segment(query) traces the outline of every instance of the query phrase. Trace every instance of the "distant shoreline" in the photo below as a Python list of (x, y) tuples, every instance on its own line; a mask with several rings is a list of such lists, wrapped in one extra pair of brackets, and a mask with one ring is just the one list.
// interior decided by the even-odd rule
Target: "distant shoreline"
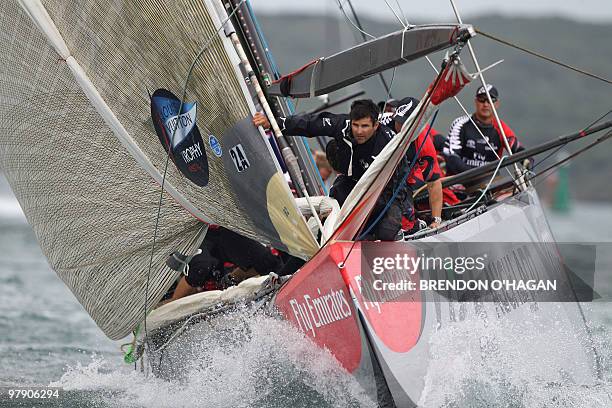
[[(470, 20), (495, 19), (540, 21), (564, 21), (595, 26), (608, 27), (612, 24), (612, 17), (608, 18), (602, 18), (595, 20), (585, 17), (573, 17), (569, 15), (561, 14), (534, 14), (530, 15), (518, 13), (502, 13), (485, 12), (481, 13), (467, 13), (461, 17), (468, 24)], [(314, 10), (296, 11), (279, 10), (275, 11), (268, 10), (260, 11), (256, 9), (256, 13), (259, 17), (268, 18), (288, 17), (289, 18), (309, 17), (320, 18), (334, 18), (342, 22), (341, 16), (335, 12), (338, 10), (333, 10), (334, 15)], [(417, 16), (409, 20), (410, 24), (437, 23), (456, 23), (454, 17), (441, 16)], [(392, 15), (384, 15), (363, 13), (367, 20), (385, 24), (391, 23), (398, 24), (397, 19)]]

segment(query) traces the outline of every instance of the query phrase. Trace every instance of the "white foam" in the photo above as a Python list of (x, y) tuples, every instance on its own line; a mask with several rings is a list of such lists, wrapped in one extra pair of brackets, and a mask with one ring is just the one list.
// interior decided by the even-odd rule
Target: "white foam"
[[(592, 381), (583, 384), (580, 379), (585, 377), (580, 372), (581, 358), (574, 354), (575, 344), (589, 340), (575, 336), (584, 336), (557, 321), (552, 326), (538, 321), (537, 317), (510, 324), (503, 320), (476, 321), (468, 320), (450, 325), (439, 330), (431, 339), (431, 357), (425, 382), (425, 388), (418, 406), (431, 407), (453, 407), (457, 406), (482, 407), (523, 407), (528, 408), (551, 407), (567, 407), (596, 408), (612, 405), (612, 385), (609, 358), (601, 363), (606, 373), (602, 380), (592, 376)], [(595, 333), (595, 345), (600, 355), (610, 355), (610, 330)]]
[[(68, 369), (61, 379), (50, 385), (74, 391), (104, 391), (105, 403), (113, 406), (180, 407), (204, 406), (209, 407), (297, 406), (374, 407), (354, 378), (340, 368), (328, 351), (318, 348), (288, 323), (274, 318), (259, 316), (246, 321), (232, 318), (226, 321), (231, 327), (211, 333), (205, 324), (180, 340), (179, 344), (165, 355), (165, 359), (182, 357), (186, 369), (172, 381), (165, 381), (136, 371), (108, 369), (109, 364), (99, 357), (95, 357), (88, 366), (77, 365)], [(239, 342), (230, 341), (229, 338), (239, 338)]]

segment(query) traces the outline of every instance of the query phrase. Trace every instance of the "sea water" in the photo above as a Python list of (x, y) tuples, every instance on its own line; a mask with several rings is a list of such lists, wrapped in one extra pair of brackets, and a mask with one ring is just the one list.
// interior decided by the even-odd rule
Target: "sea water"
[[(0, 195), (0, 387), (55, 386), (63, 389), (61, 398), (45, 400), (36, 406), (73, 407), (338, 407), (375, 407), (351, 376), (341, 370), (327, 351), (315, 347), (288, 323), (264, 316), (248, 320), (228, 321), (229, 330), (247, 333), (240, 342), (226, 342), (227, 336), (216, 336), (209, 331), (194, 332), (182, 340), (189, 362), (183, 375), (167, 382), (144, 374), (131, 365), (124, 364), (119, 349), (121, 342), (109, 341), (95, 325), (69, 291), (50, 269), (14, 199)], [(419, 403), (427, 407), (612, 407), (612, 316), (609, 302), (585, 304), (585, 312), (603, 368), (603, 378), (598, 384), (575, 384), (569, 375), (553, 383), (539, 380), (548, 369), (537, 357), (549, 347), (562, 347), (562, 344), (542, 344), (528, 329), (522, 342), (517, 333), (504, 333), (505, 328), (468, 322), (441, 329), (431, 340), (431, 360), (425, 383), (427, 387)], [(573, 213), (565, 215), (549, 214), (551, 226), (559, 241), (611, 241), (607, 231), (612, 230), (612, 206), (577, 205)], [(496, 350), (488, 355), (486, 364), (472, 356), (483, 351), (482, 339), (490, 338), (494, 333)], [(18, 403), (2, 400), (2, 406), (35, 406), (31, 401)], [(612, 257), (597, 261), (605, 263), (597, 268), (612, 268)], [(567, 355), (566, 370), (571, 373), (573, 356)], [(470, 342), (468, 338), (481, 338), (481, 344)]]

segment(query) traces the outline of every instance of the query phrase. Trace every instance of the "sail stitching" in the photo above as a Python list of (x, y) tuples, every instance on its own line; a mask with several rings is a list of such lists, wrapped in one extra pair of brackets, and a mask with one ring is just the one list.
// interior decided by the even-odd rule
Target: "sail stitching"
[[(29, 2), (20, 0), (20, 5), (51, 44), (61, 58), (66, 63), (77, 82), (89, 100), (111, 129), (117, 138), (151, 177), (159, 184), (163, 177), (139, 147), (105, 101), (79, 63), (72, 55), (55, 24), (40, 1), (36, 0)], [(184, 208), (194, 216), (204, 222), (210, 222), (208, 217), (187, 200), (173, 185), (169, 184), (165, 190)]]
[[(144, 323), (145, 341), (148, 345), (147, 317), (148, 311), (148, 295), (151, 271), (153, 266), (153, 261), (156, 241), (157, 237), (163, 199), (164, 187), (170, 158), (171, 148), (178, 126), (178, 121), (176, 121), (174, 127), (167, 152), (160, 192), (153, 238), (145, 288), (144, 307)], [(189, 69), (184, 83), (182, 96), (178, 112), (179, 116), (182, 111), (184, 105), (187, 92), (187, 87), (194, 68), (199, 59), (209, 47), (212, 42), (224, 27), (224, 26), (237, 11), (246, 0), (241, 0), (232, 11), (215, 32), (206, 42), (194, 59)], [(203, 232), (199, 238), (203, 240), (208, 228), (204, 228)]]

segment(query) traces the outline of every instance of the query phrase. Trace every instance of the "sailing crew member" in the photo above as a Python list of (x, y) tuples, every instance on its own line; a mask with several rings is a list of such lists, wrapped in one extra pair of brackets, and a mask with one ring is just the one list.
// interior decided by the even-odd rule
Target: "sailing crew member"
[[(336, 199), (341, 206), (366, 170), (395, 134), (393, 130), (379, 123), (379, 111), (377, 106), (371, 99), (353, 101), (349, 114), (335, 114), (327, 112), (279, 117), (279, 123), (283, 134), (308, 137), (329, 136), (333, 138), (326, 147), (326, 155), (333, 168), (339, 173), (330, 190), (330, 196)], [(401, 215), (404, 201), (409, 193), (406, 183), (402, 183), (401, 177), (407, 171), (408, 163), (405, 157), (400, 163), (391, 179), (378, 199), (371, 218), (377, 218), (388, 202), (392, 202), (384, 215), (372, 229), (372, 234), (367, 239), (396, 240), (401, 227)], [(252, 120), (255, 125), (268, 129), (270, 124), (266, 116), (257, 112)], [(396, 188), (398, 193), (394, 196)]]
[[(487, 97), (485, 87), (481, 86), (477, 90), (475, 97), (475, 113), (471, 116), (474, 122), (470, 121), (470, 116), (463, 116), (453, 120), (443, 152), (446, 162), (446, 169), (447, 175), (457, 174), (473, 168), (480, 167), (490, 162), (495, 161), (504, 154), (505, 144)], [(514, 153), (524, 150), (512, 130), (507, 124), (500, 120), (512, 152)], [(487, 88), (496, 109), (499, 107), (499, 92), (494, 86), (487, 84)], [(483, 139), (483, 134), (487, 140)]]
[(315, 160), (315, 163), (318, 169), (322, 179), (327, 189), (330, 189), (336, 177), (336, 175), (333, 168), (327, 159), (326, 155), (324, 152), (316, 150), (313, 155)]
[(383, 115), (389, 113), (393, 114), (395, 111), (398, 105), (398, 101), (392, 98), (385, 101), (379, 101), (378, 106), (379, 110)]
[[(443, 222), (441, 217), (443, 201), (441, 178), (441, 172), (437, 158), (437, 153), (433, 141), (433, 135), (434, 129), (427, 124), (422, 130), (413, 144), (418, 156), (414, 166), (408, 177), (407, 182), (412, 192), (423, 185), (427, 185), (432, 221), (429, 225), (432, 228), (436, 228)], [(418, 99), (411, 97), (407, 97), (398, 101), (396, 110), (392, 116), (385, 115), (381, 116), (381, 122), (393, 127), (396, 133), (400, 132), (403, 125), (410, 116), (419, 103)], [(403, 210), (403, 220), (402, 225), (404, 230), (411, 231), (418, 223), (411, 197), (409, 197)]]
[[(189, 264), (189, 270), (187, 276), (182, 276), (170, 300), (175, 300), (196, 293), (198, 288), (203, 286), (210, 280), (218, 281), (221, 288), (232, 286), (247, 278), (259, 275), (266, 275), (270, 272), (278, 272), (282, 266), (279, 258), (273, 255), (270, 249), (255, 241), (220, 226), (210, 225), (203, 242), (200, 247), (202, 253), (194, 257)], [(236, 267), (228, 274), (224, 273), (224, 265), (227, 261)]]

